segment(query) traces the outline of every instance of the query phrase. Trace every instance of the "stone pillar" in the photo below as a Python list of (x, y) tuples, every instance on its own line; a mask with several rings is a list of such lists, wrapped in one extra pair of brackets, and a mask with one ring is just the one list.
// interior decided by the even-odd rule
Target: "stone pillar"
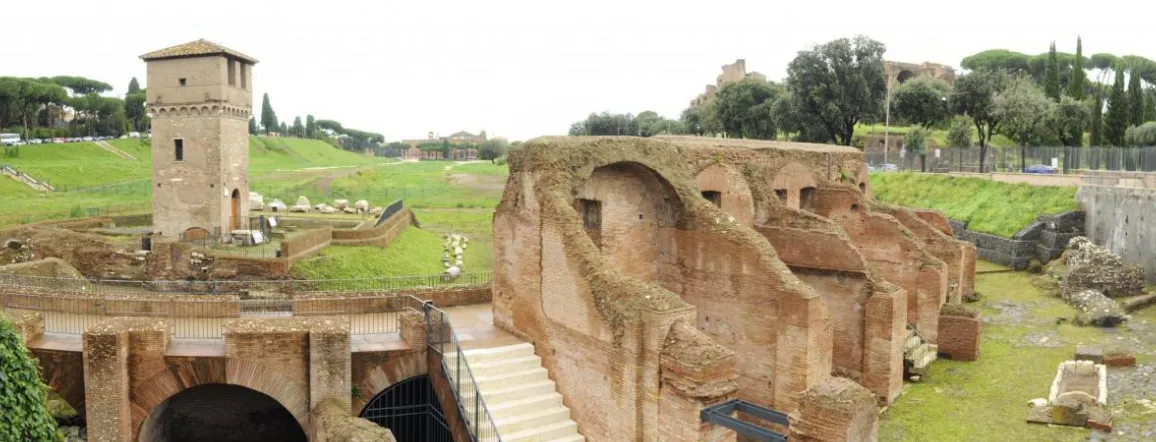
[(732, 430), (702, 421), (700, 413), (705, 407), (724, 402), (732, 398), (737, 391), (736, 359), (733, 352), (721, 346), (695, 327), (693, 319), (676, 321), (666, 338), (661, 355), (661, 385), (659, 399), (658, 428), (658, 440), (673, 442), (713, 442), (736, 441), (736, 435)]
[(866, 299), (865, 312), (866, 324), (864, 338), (863, 385), (882, 400), (883, 404), (890, 404), (898, 397), (903, 381), (903, 359), (904, 341), (906, 337), (907, 311), (906, 291), (892, 284), (884, 284), (874, 295)]
[[(968, 361), (973, 361), (978, 359), (980, 349), (979, 345), (982, 327), (982, 323), (974, 311), (964, 310), (972, 314), (957, 314), (956, 311), (967, 309), (961, 306), (957, 308), (945, 308), (945, 312), (939, 317), (939, 335), (938, 352), (946, 355), (953, 360)], [(948, 306), (955, 306), (958, 304), (952, 304)]]
[(316, 408), (321, 401), (328, 399), (337, 400), (345, 411), (351, 408), (351, 362), (350, 355), (351, 345), (348, 327), (343, 324), (329, 328), (314, 328), (309, 335), (309, 371), (310, 409)]
[(88, 426), (88, 440), (95, 442), (130, 442), (132, 437), (129, 391), (130, 380), (128, 371), (129, 345), (128, 333), (107, 321), (90, 328), (83, 336), (86, 409), (86, 419)]
[(830, 378), (804, 393), (800, 402), (799, 418), (792, 422), (790, 440), (794, 442), (863, 442), (876, 441), (878, 437), (878, 410), (874, 396), (868, 390), (846, 378)]
[[(38, 312), (5, 315), (0, 311), (0, 318), (5, 317), (9, 319), (16, 333), (20, 338), (22, 343), (26, 345), (41, 336), (44, 330), (44, 323), (42, 314)], [(0, 295), (0, 302), (4, 299)]]

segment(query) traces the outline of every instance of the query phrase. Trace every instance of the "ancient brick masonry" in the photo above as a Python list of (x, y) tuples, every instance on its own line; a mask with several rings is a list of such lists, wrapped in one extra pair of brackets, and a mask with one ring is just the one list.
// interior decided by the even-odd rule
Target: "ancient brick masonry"
[[(909, 324), (933, 344), (939, 331), (940, 307), (972, 289), (975, 251), (950, 237), (933, 214), (917, 214), (871, 201), (861, 152), (846, 147), (681, 137), (597, 138), (536, 138), (510, 155), (510, 178), (495, 218), (494, 318), (497, 325), (533, 343), (582, 432), (590, 440), (713, 440), (730, 436), (701, 426), (691, 411), (724, 398), (738, 398), (793, 414), (792, 434), (801, 440), (868, 440), (876, 437), (876, 402), (890, 403), (898, 394), (903, 374), (903, 341)], [(716, 388), (711, 395), (686, 385)], [(691, 355), (703, 355), (700, 367)]]

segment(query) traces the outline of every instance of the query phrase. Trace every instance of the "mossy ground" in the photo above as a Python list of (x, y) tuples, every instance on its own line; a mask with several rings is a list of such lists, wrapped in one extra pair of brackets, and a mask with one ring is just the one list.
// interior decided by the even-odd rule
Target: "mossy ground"
[(444, 269), (441, 261), (443, 240), (440, 235), (412, 227), (404, 231), (386, 248), (370, 246), (332, 246), (324, 248), (318, 256), (298, 262), (292, 269), (293, 275), (300, 278), (315, 279), (337, 279), (382, 278), (419, 275), (432, 275), (441, 273)]
[[(1113, 385), (1114, 376), (1127, 376), (1142, 367), (1156, 362), (1156, 339), (1151, 339), (1156, 321), (1156, 307), (1137, 312), (1128, 325), (1114, 329), (1107, 329), (1072, 326), (1069, 321), (1057, 324), (1057, 318), (1072, 318), (1076, 311), (1057, 297), (1040, 291), (1030, 282), (1037, 276), (1023, 272), (977, 274), (975, 288), (985, 296), (976, 304), (984, 321), (979, 361), (963, 362), (939, 359), (920, 384), (906, 383), (899, 399), (881, 418), (879, 438), (885, 441), (1078, 441), (1090, 439), (1091, 429), (1025, 423), (1029, 400), (1047, 396), (1058, 363), (1073, 358), (1076, 344), (1124, 345), (1136, 351), (1139, 368), (1109, 368), (1109, 405), (1116, 414), (1116, 428), (1156, 428), (1156, 415), (1138, 412), (1133, 397), (1117, 393), (1117, 389), (1127, 389), (1126, 385)], [(1138, 392), (1137, 397), (1156, 399), (1156, 391)], [(1124, 440), (1132, 440), (1140, 434), (1124, 434)]]

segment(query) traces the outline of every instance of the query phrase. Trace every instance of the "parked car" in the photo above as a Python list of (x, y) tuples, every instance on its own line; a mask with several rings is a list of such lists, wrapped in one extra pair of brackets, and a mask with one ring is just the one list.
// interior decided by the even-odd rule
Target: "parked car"
[(83, 137), (81, 140), (85, 142), (90, 142), (94, 141), (94, 138), (90, 136), (85, 136), (87, 137)]
[(42, 141), (39, 139), (30, 139), (28, 143), (32, 145), (37, 145), (42, 144)]
[(1048, 165), (1042, 164), (1033, 164), (1025, 168), (1025, 173), (1038, 174), (1053, 174), (1056, 172), (1056, 168)]

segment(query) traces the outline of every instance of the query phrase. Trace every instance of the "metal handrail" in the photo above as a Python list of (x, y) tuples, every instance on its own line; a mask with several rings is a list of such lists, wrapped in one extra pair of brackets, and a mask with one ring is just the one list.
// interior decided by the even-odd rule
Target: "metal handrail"
[[(427, 347), (441, 355), (441, 364), (443, 372), (453, 391), (460, 415), (464, 420), (472, 441), (479, 442), (501, 442), (502, 438), (478, 386), (474, 376), (447, 315), (444, 311), (434, 306), (430, 302), (426, 302), (423, 307), (426, 313), (427, 325)], [(465, 405), (461, 391), (463, 378), (462, 373), (463, 367), (465, 371), (466, 388), (473, 388), (474, 395), (473, 419), (470, 412)], [(445, 346), (447, 341), (442, 338), (446, 328), (448, 328), (450, 351), (456, 355), (456, 374), (448, 365)], [(432, 318), (435, 313), (438, 317), (437, 324), (437, 340), (431, 339), (433, 335), (434, 322)], [(489, 427), (484, 429), (482, 425), (487, 423)]]
[(0, 290), (49, 290), (55, 293), (62, 292), (109, 294), (128, 293), (239, 294), (258, 289), (267, 289), (271, 286), (296, 293), (356, 293), (467, 286), (488, 284), (492, 282), (492, 272), (475, 272), (461, 274), (452, 278), (444, 274), (407, 276), (383, 278), (242, 281), (220, 280), (155, 280), (147, 281), (69, 278), (6, 274), (0, 274)]

